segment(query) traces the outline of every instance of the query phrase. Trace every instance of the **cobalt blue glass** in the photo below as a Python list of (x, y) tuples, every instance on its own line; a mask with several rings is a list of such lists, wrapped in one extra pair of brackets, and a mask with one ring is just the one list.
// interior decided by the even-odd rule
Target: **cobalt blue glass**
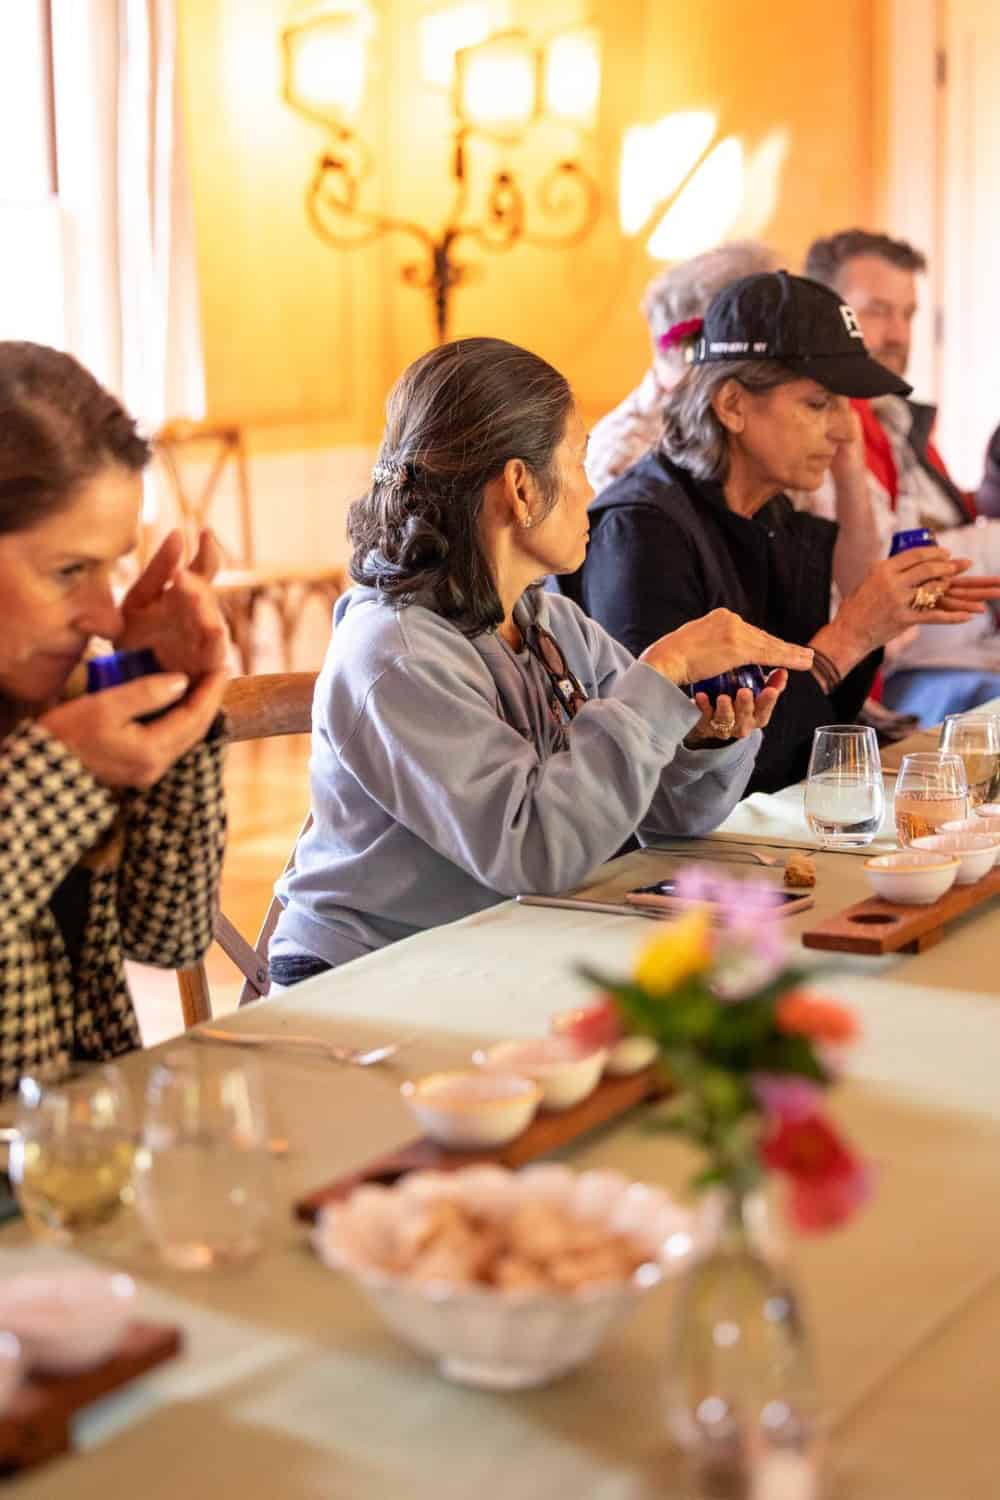
[(892, 537), (889, 555), (891, 557), (913, 548), (932, 546), (936, 545), (935, 538), (932, 532), (926, 528), (917, 528), (896, 532)]
[(739, 688), (749, 688), (756, 698), (766, 685), (767, 671), (758, 665), (747, 664), (711, 678), (688, 685), (685, 690), (693, 698), (697, 693), (704, 692), (713, 702), (721, 695), (725, 694), (734, 697)]
[(161, 668), (154, 651), (148, 647), (135, 651), (120, 651), (103, 657), (93, 658), (87, 662), (87, 692), (92, 693), (119, 686), (144, 676), (160, 672)]

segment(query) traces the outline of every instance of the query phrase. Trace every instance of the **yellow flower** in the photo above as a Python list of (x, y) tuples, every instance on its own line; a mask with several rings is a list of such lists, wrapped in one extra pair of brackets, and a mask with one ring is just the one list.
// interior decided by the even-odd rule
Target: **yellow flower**
[(697, 909), (672, 922), (662, 936), (656, 938), (643, 949), (637, 961), (634, 974), (636, 984), (652, 996), (666, 996), (684, 980), (708, 968), (711, 958), (709, 913), (703, 909)]

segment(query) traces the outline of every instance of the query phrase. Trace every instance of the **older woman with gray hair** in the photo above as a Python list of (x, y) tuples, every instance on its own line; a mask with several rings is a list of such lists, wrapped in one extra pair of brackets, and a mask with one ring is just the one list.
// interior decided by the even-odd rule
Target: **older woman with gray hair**
[[(717, 295), (702, 322), (681, 331), (690, 366), (666, 406), (661, 444), (599, 496), (590, 511), (591, 541), (584, 567), (559, 585), (634, 655), (667, 631), (722, 606), (785, 640), (813, 648), (812, 671), (794, 674), (764, 737), (749, 789), (772, 791), (803, 777), (814, 727), (854, 720), (871, 686), (885, 642), (913, 623), (964, 623), (1000, 593), (1000, 579), (960, 579), (970, 564), (935, 546), (915, 549), (879, 562), (841, 590), (845, 596), (831, 619), (830, 601), (838, 541), (837, 523), (795, 511), (785, 491), (817, 489), (840, 449), (856, 440), (848, 398), (908, 392), (907, 384), (869, 356), (852, 310), (830, 289), (783, 271), (745, 277)], [(716, 723), (733, 710), (722, 697), (715, 706)]]
[(662, 434), (663, 408), (668, 397), (686, 371), (681, 345), (670, 339), (670, 331), (702, 316), (717, 293), (733, 282), (748, 275), (778, 269), (779, 261), (775, 251), (749, 239), (720, 245), (660, 272), (647, 286), (641, 304), (652, 344), (652, 361), (640, 384), (590, 430), (586, 472), (596, 492), (600, 492), (657, 444)]

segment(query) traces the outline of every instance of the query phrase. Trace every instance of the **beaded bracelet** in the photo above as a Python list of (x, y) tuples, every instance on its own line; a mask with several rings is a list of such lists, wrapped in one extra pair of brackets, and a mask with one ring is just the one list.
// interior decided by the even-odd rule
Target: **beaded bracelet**
[(813, 657), (812, 672), (825, 694), (830, 697), (842, 680), (842, 674), (831, 659), (823, 652), (813, 647)]

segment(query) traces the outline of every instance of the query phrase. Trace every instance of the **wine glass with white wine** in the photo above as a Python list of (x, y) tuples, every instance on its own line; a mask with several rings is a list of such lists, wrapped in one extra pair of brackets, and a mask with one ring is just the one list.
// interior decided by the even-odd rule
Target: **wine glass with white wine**
[(83, 1235), (113, 1238), (115, 1224), (125, 1203), (130, 1202), (135, 1140), (129, 1096), (113, 1065), (94, 1067), (71, 1081), (49, 1084), (29, 1076), (20, 1080), (14, 1138), (10, 1148), (8, 1171), (25, 1220), (36, 1237), (64, 1245)]
[(1000, 797), (1000, 718), (990, 715), (958, 714), (947, 716), (942, 725), (939, 743), (940, 750), (960, 755), (965, 767), (970, 809), (997, 802)]
[(871, 843), (880, 828), (884, 810), (884, 791), (881, 764), (875, 730), (855, 725), (831, 725), (815, 729), (805, 794), (805, 814), (810, 830), (819, 836), (824, 849), (862, 847)]

